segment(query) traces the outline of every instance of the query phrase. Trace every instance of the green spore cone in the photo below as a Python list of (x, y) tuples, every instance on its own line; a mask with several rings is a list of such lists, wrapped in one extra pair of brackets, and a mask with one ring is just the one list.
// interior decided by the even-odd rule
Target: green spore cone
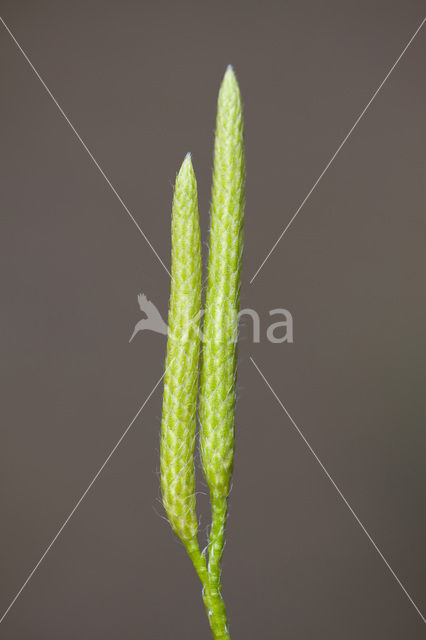
[(193, 556), (197, 537), (198, 526), (195, 508), (194, 450), (199, 358), (199, 327), (201, 303), (201, 250), (196, 180), (189, 153), (185, 159), (177, 176), (174, 193), (172, 212), (172, 258), (171, 271), (172, 277), (168, 321), (168, 336), (163, 398), (163, 406), (161, 432), (161, 482), (163, 503), (171, 525)]
[[(203, 471), (209, 487), (212, 506), (212, 523), (209, 542), (208, 578), (210, 591), (220, 597), (220, 567), (223, 551), (227, 504), (233, 467), (235, 390), (237, 343), (237, 318), (239, 309), (241, 260), (243, 244), (242, 232), (244, 212), (245, 168), (243, 141), (243, 120), (241, 96), (233, 68), (228, 66), (219, 92), (216, 127), (212, 192), (210, 242), (205, 307), (200, 385), (199, 417), (201, 430), (200, 443)], [(224, 606), (221, 605), (220, 620), (215, 621), (223, 627), (214, 631), (215, 638), (228, 638)]]

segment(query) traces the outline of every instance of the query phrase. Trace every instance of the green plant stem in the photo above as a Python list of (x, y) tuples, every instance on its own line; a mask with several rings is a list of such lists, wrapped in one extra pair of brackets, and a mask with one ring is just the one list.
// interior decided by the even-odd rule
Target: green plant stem
[(200, 551), (197, 538), (192, 539), (184, 542), (187, 552), (194, 566), (204, 588), (208, 584), (208, 580), (207, 567), (205, 557)]
[(188, 554), (193, 564), (203, 586), (203, 599), (212, 634), (215, 640), (231, 640), (227, 629), (225, 607), (219, 588), (210, 581), (205, 557), (200, 551), (197, 539), (196, 538), (184, 542)]
[(208, 586), (206, 586), (203, 592), (203, 597), (208, 618), (214, 640), (230, 640), (230, 636), (228, 631), (226, 619), (225, 605), (219, 590)]
[(221, 561), (224, 547), (225, 529), (227, 510), (227, 497), (216, 496), (211, 498), (212, 510), (212, 525), (209, 538), (209, 556), (208, 571), (209, 587), (212, 600), (214, 603), (214, 623), (212, 627), (214, 638), (219, 640), (230, 638), (227, 627), (227, 622), (225, 605), (221, 593), (221, 587), (220, 583), (221, 573)]

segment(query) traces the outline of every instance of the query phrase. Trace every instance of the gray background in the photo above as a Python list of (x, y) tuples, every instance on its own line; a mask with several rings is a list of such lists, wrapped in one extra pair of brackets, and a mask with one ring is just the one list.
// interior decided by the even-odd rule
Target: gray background
[[(244, 97), (248, 175), (242, 304), (258, 310), (262, 321), (262, 343), (251, 344), (249, 322), (242, 328), (239, 367), (236, 463), (223, 572), (224, 590), (233, 640), (254, 638), (392, 640), (425, 638), (425, 625), (252, 365), (252, 355), (421, 610), (426, 612), (425, 501), (426, 476), (424, 290), (426, 85), (424, 81), (426, 32), (422, 30), (252, 286), (248, 281), (423, 18), (424, 1), (223, 2), (0, 1), (2, 16), (168, 266), (170, 249), (170, 211), (174, 176), (187, 150), (192, 151), (198, 182), (203, 242), (207, 242), (212, 150), (217, 90), (227, 63), (234, 64)], [(1, 536), (0, 605), (4, 611), (164, 370), (165, 336), (146, 332), (127, 342), (140, 315), (136, 297), (141, 290), (167, 314), (169, 278), (3, 27), (0, 33), (2, 87), (1, 202)], [(160, 386), (0, 627), (4, 639), (209, 639), (196, 573), (163, 517), (159, 491)], [(269, 308), (287, 307), (294, 316), (294, 344), (270, 345), (265, 339)], [(208, 499), (199, 481), (202, 540), (208, 524)]]

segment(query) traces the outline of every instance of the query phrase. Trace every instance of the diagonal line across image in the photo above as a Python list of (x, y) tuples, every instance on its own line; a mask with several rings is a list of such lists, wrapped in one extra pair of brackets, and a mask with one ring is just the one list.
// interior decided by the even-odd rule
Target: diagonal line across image
[(44, 88), (75, 135), (86, 152), (127, 214), (149, 246), (167, 274), (171, 277), (169, 270), (160, 256), (127, 206), (124, 201), (99, 163), (57, 100), (30, 59), (2, 17), (0, 15), (0, 21), (9, 35)]
[(420, 31), (426, 21), (425, 17), (407, 43), (398, 57), (395, 61), (378, 87), (375, 91), (366, 105), (342, 141), (305, 197), (283, 230), (250, 280), (250, 284), (252, 284), (270, 257), (277, 247), (281, 240), (292, 224), (328, 170), (347, 141), (369, 108), (396, 67)]
[[(0, 623), (4, 620), (32, 578), (95, 483), (161, 382), (165, 374), (163, 373), (107, 457), (51, 541), (0, 619)], [(35, 67), (1, 16), (1, 22), (7, 32), (77, 138), (115, 196), (138, 230), (150, 247), (164, 269), (170, 276), (170, 272), (100, 165)], [(405, 588), (355, 512), (291, 416), (254, 360), (250, 358), (252, 363), (279, 404), (337, 492), (402, 590), (425, 624), (426, 619)], [(308, 200), (366, 112), (425, 23), (425, 17), (399, 56), (337, 149), (289, 222), (257, 270), (249, 283), (253, 282), (305, 204)]]
[(426, 624), (426, 618), (418, 607), (397, 575), (356, 513), (342, 492), (315, 451), (300, 428), (292, 417), (271, 385), (261, 370), (252, 357), (250, 357), (250, 360), (260, 376), (274, 397), (309, 450), (344, 503), (382, 560), (385, 564), (395, 580), (406, 596), (424, 623)]
[(2, 623), (44, 560), (70, 521), (105, 468), (148, 402), (162, 381), (166, 372), (165, 370), (158, 380), (135, 415), (127, 426), (122, 434), (88, 485), (51, 541), (36, 564), (27, 577), (25, 581), (16, 594), (9, 605), (0, 618), (0, 624)]

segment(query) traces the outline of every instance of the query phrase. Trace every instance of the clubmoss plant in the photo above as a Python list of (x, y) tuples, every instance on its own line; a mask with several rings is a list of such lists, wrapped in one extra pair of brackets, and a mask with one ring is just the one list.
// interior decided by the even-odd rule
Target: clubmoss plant
[[(241, 97), (233, 68), (228, 67), (219, 92), (215, 142), (212, 194), (210, 244), (204, 323), (200, 387), (200, 439), (203, 470), (209, 487), (212, 510), (212, 524), (210, 533), (208, 569), (210, 589), (220, 596), (220, 566), (223, 550), (227, 504), (233, 467), (234, 445), (234, 420), (237, 332), (237, 316), (239, 308), (245, 173), (243, 142), (243, 127)], [(224, 616), (224, 608), (220, 607), (217, 615)]]
[(199, 348), (199, 327), (201, 303), (201, 250), (196, 181), (189, 153), (183, 163), (176, 180), (172, 211), (172, 274), (168, 321), (168, 335), (166, 365), (164, 381), (160, 463), (161, 467), (161, 482), (163, 503), (171, 525), (186, 547), (191, 557), (195, 560), (199, 554), (197, 538), (198, 526), (195, 505), (194, 449), (197, 399)]
[(201, 258), (196, 183), (190, 158), (187, 156), (177, 177), (174, 196), (172, 220), (172, 277), (161, 442), (161, 475), (163, 502), (172, 527), (184, 543), (203, 585), (203, 597), (214, 640), (230, 640), (225, 610), (221, 592), (221, 561), (224, 547), (227, 506), (233, 467), (235, 390), (237, 342), (237, 318), (239, 309), (245, 174), (242, 107), (238, 84), (232, 68), (228, 66), (219, 92), (214, 156), (210, 240), (199, 392), (200, 444), (202, 467), (210, 492), (212, 519), (208, 547), (208, 563), (198, 544), (194, 486), (194, 447), (199, 358), (199, 323), (201, 303)]

